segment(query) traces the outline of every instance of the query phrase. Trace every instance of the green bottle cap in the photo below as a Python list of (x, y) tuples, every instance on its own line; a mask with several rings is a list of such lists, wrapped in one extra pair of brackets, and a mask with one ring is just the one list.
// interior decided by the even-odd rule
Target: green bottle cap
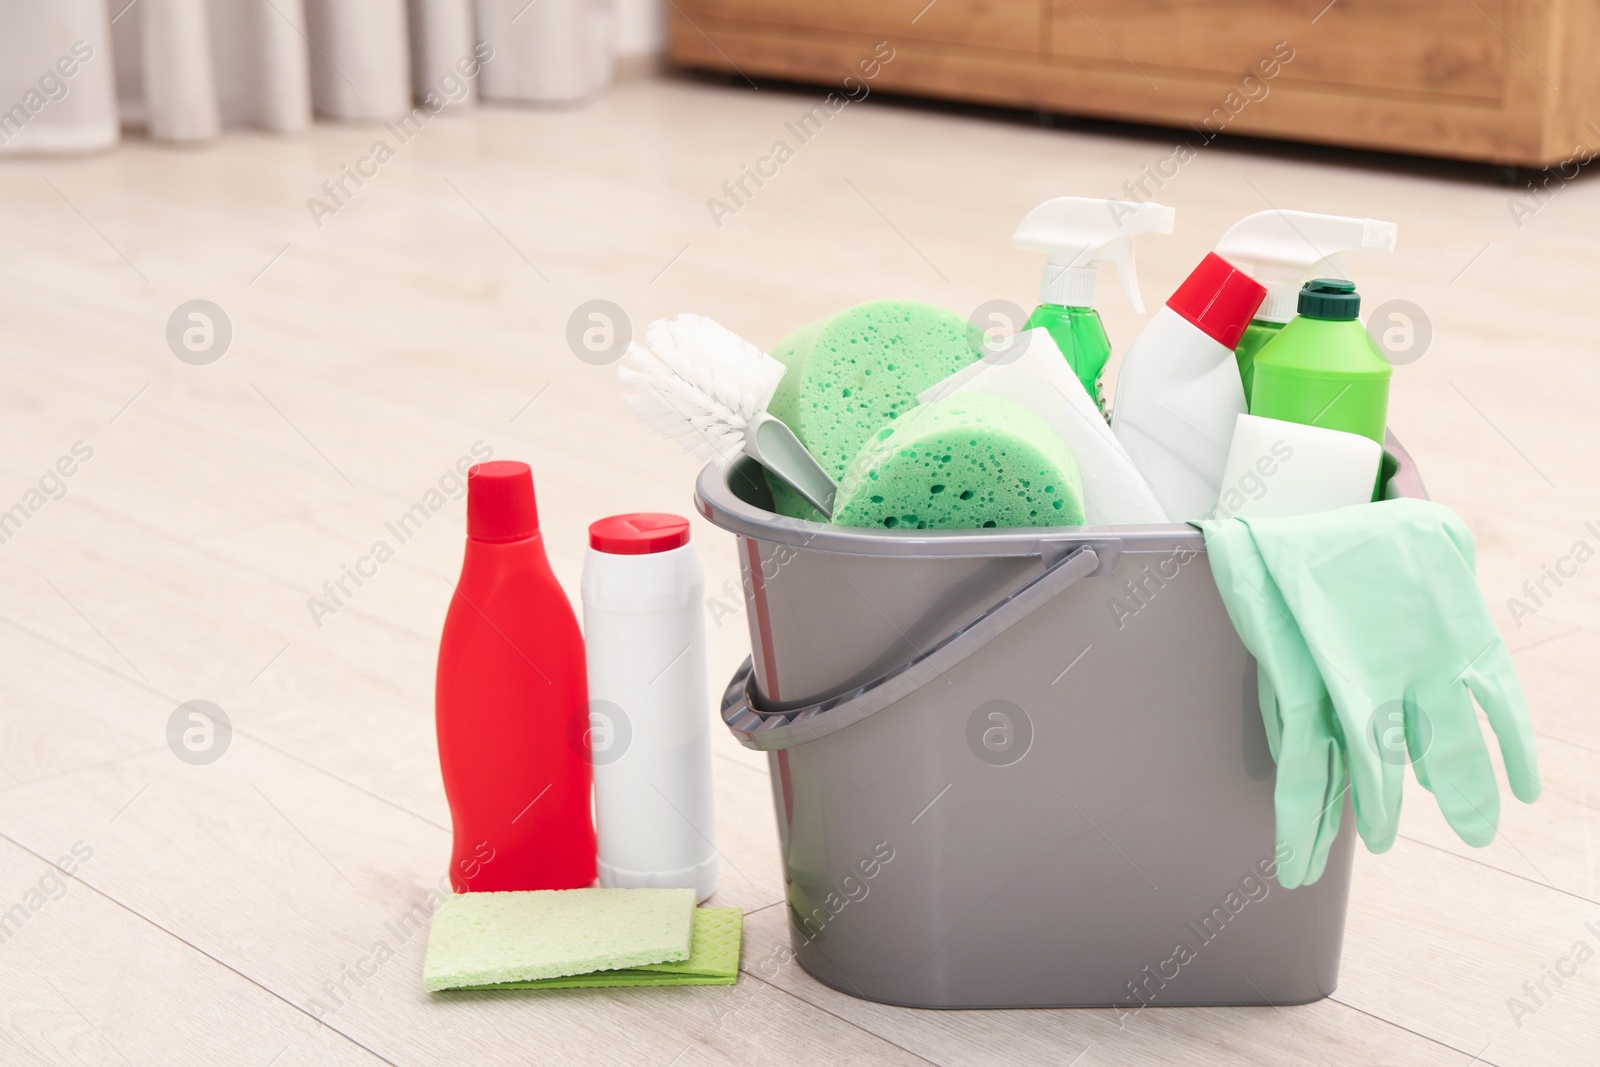
[(1320, 278), (1306, 282), (1300, 290), (1297, 310), (1300, 315), (1327, 320), (1355, 320), (1358, 316), (1360, 305), (1360, 297), (1353, 282), (1342, 279)]

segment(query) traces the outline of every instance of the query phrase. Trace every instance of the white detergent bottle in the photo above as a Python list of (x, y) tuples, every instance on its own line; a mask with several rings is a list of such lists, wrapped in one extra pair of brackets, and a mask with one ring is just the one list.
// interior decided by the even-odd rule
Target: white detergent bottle
[(1300, 285), (1309, 278), (1326, 276), (1347, 278), (1343, 254), (1362, 249), (1394, 251), (1398, 226), (1376, 219), (1347, 217), (1292, 210), (1271, 209), (1247, 216), (1230, 227), (1217, 242), (1215, 252), (1265, 285), (1268, 294), (1237, 345), (1235, 355), (1247, 403), (1251, 399), (1255, 354), (1295, 316)]
[(592, 524), (582, 583), (589, 704), (589, 747), (593, 764), (600, 885), (607, 888), (694, 888), (700, 901), (714, 893), (718, 876), (709, 731), (712, 710), (707, 691), (703, 573), (683, 517), (651, 513), (614, 516)]
[(1214, 252), (1204, 259), (1150, 320), (1128, 349), (1119, 374), (1111, 425), (1133, 462), (1149, 484), (1169, 520), (1178, 523), (1207, 516), (1217, 504), (1236, 421), (1247, 409), (1233, 350), (1265, 296), (1266, 289)]

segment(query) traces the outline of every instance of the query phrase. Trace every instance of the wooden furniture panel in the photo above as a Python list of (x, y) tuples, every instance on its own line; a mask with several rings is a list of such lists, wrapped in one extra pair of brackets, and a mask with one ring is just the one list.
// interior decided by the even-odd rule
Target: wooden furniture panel
[(1440, 93), (1491, 100), (1502, 98), (1509, 43), (1495, 27), (1505, 23), (1504, 0), (1338, 0), (1318, 17), (1316, 3), (1294, 0), (1053, 0), (1048, 51), (1053, 55), (1127, 62), (1142, 68), (1192, 70), (1239, 76), (1273, 55), (1274, 47), (1283, 41), (1293, 58), (1277, 76), (1287, 81), (1315, 81), (1337, 86), (1419, 93)]
[[(894, 61), (882, 65), (873, 86), (893, 92), (1163, 125), (1184, 130), (1201, 126), (1280, 40), (1290, 42), (1295, 58), (1279, 67), (1267, 91), (1226, 117), (1225, 132), (1534, 167), (1552, 166), (1573, 157), (1576, 145), (1600, 155), (1600, 68), (1591, 48), (1600, 33), (1600, 0), (1337, 0), (1324, 8), (1318, 0), (1050, 0), (1042, 11), (1031, 2), (1003, 6), (1042, 15), (1037, 52), (1024, 49), (1027, 18), (970, 0), (958, 0), (944, 18), (968, 18), (974, 30), (952, 41), (943, 22), (931, 38), (922, 24), (952, 0), (937, 0), (931, 8), (897, 0), (675, 0), (670, 18), (672, 60), (684, 67), (833, 84), (881, 39), (895, 46)], [(1292, 16), (1300, 28), (1291, 34), (1278, 29)], [(904, 13), (914, 7), (923, 14), (915, 23)]]
[(919, 0), (703, 0), (688, 6), (707, 16), (781, 28), (787, 27), (890, 38), (1039, 53), (1043, 50), (1047, 0)]
[(1552, 30), (1553, 77), (1559, 81), (1561, 92), (1548, 94), (1548, 145), (1553, 154), (1547, 162), (1565, 164), (1562, 171), (1571, 178), (1570, 161), (1583, 161), (1600, 155), (1600, 61), (1596, 57), (1596, 46), (1600, 39), (1600, 2), (1564, 4), (1556, 13)]

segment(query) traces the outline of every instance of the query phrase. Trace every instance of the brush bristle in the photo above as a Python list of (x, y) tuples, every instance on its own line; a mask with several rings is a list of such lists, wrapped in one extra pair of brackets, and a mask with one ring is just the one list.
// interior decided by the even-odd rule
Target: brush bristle
[(729, 461), (743, 449), (746, 424), (766, 409), (786, 367), (715, 321), (700, 315), (683, 314), (654, 322), (646, 329), (643, 344), (631, 343), (619, 364), (618, 375), (628, 405), (649, 427), (703, 459)]

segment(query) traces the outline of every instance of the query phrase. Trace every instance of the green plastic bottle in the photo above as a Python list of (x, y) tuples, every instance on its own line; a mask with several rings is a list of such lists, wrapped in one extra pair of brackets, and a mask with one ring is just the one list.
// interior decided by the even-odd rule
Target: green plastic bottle
[(1380, 352), (1358, 319), (1360, 298), (1352, 281), (1325, 278), (1308, 281), (1299, 292), (1298, 314), (1254, 355), (1254, 379), (1249, 411), (1253, 415), (1355, 433), (1383, 444), (1392, 366)]
[(1220, 237), (1215, 249), (1217, 254), (1241, 269), (1267, 288), (1267, 295), (1234, 351), (1247, 403), (1253, 395), (1254, 357), (1295, 315), (1300, 286), (1305, 279), (1326, 275), (1347, 276), (1344, 263), (1345, 253), (1363, 250), (1394, 251), (1397, 234), (1397, 225), (1386, 221), (1274, 208), (1241, 218)]
[(1254, 370), (1254, 361), (1261, 349), (1281, 332), (1285, 324), (1259, 318), (1254, 320), (1247, 326), (1235, 351), (1236, 359), (1245, 396), (1248, 404), (1253, 392)]
[(1033, 312), (1025, 325), (1025, 329), (1046, 328), (1078, 379), (1103, 410), (1105, 405), (1100, 380), (1111, 353), (1109, 340), (1097, 311), (1093, 308), (1040, 304)]

